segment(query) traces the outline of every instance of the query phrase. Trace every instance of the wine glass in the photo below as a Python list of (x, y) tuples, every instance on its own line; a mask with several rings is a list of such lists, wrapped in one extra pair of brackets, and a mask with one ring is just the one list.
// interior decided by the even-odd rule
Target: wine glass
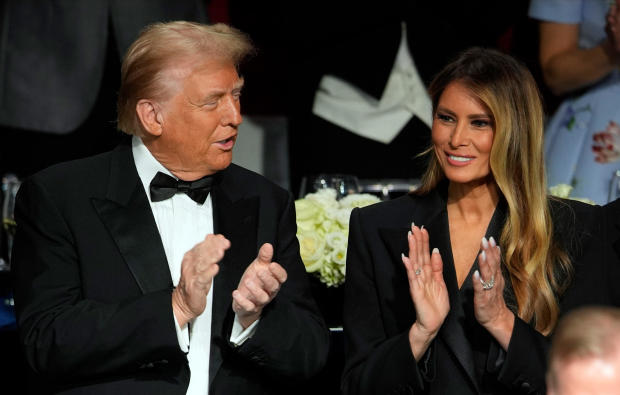
[(356, 176), (347, 174), (319, 174), (319, 175), (303, 178), (300, 193), (300, 197), (302, 197), (307, 193), (315, 192), (322, 189), (331, 188), (335, 190), (337, 195), (336, 198), (339, 199), (347, 195), (361, 192), (361, 187), (358, 179)]
[(610, 184), (610, 186), (608, 198), (608, 202), (611, 202), (615, 200), (620, 197), (620, 170), (616, 170)]
[(0, 270), (10, 270), (11, 251), (13, 243), (13, 239), (16, 229), (16, 224), (14, 216), (15, 201), (16, 195), (20, 185), (19, 179), (13, 174), (5, 174), (2, 178), (2, 192), (3, 196), (2, 205), (2, 220), (5, 237), (6, 254), (3, 254), (5, 259), (0, 262)]

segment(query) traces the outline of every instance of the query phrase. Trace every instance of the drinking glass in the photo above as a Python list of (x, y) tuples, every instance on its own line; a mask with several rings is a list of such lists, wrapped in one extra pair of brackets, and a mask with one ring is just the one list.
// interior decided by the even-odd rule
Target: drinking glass
[(19, 179), (13, 174), (5, 174), (2, 178), (2, 193), (3, 197), (2, 202), (2, 219), (4, 238), (4, 242), (3, 244), (6, 248), (6, 252), (2, 256), (2, 262), (0, 262), (0, 270), (10, 270), (10, 263), (12, 246), (16, 228), (16, 224), (14, 216), (15, 201), (16, 195), (20, 185)]
[(359, 193), (361, 189), (359, 181), (356, 176), (347, 174), (320, 174), (315, 176), (305, 177), (302, 181), (300, 192), (300, 197), (304, 197), (308, 193), (315, 192), (321, 189), (330, 188), (334, 189), (337, 194), (337, 199), (340, 199), (345, 196), (350, 194)]
[(620, 197), (620, 170), (616, 170), (610, 184), (609, 194), (608, 198), (608, 202), (614, 201), (615, 200)]

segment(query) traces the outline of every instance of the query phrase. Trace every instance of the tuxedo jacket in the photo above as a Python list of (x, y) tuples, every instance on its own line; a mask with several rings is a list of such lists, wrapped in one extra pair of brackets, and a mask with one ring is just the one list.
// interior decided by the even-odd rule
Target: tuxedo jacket
[[(171, 303), (172, 281), (163, 247), (145, 191), (137, 173), (129, 141), (110, 152), (49, 168), (27, 179), (21, 186), (16, 203), (17, 230), (13, 255), (16, 308), (20, 341), (37, 380), (45, 380), (52, 392), (75, 394), (125, 393), (130, 394), (185, 394), (189, 381), (188, 361), (178, 344)], [(220, 173), (212, 192), (214, 230), (230, 240), (231, 248), (226, 252), (213, 285), (212, 337), (209, 368), (210, 394), (268, 394), (287, 393), (291, 387), (314, 375), (326, 361), (329, 333), (311, 295), (297, 242), (294, 206), (290, 194), (258, 175), (233, 164)], [(273, 301), (265, 307), (254, 335), (239, 347), (232, 347), (229, 341), (234, 314), (231, 309), (232, 295), (245, 269), (256, 257), (259, 247), (266, 241), (274, 245), (274, 259), (288, 272), (288, 278)]]
[[(473, 299), (473, 291), (464, 293), (458, 288), (452, 255), (446, 206), (447, 192), (445, 188), (439, 188), (424, 196), (408, 195), (397, 199), (353, 211), (351, 216), (344, 312), (345, 346), (345, 366), (342, 385), (345, 394), (544, 394), (546, 362), (550, 339), (537, 332), (530, 324), (516, 317), (507, 352), (474, 320), (473, 309), (467, 311), (461, 307), (465, 298)], [(600, 208), (573, 201), (550, 199), (555, 236), (569, 254), (574, 268), (572, 280), (566, 292), (558, 297), (562, 314), (578, 306), (591, 304), (620, 305), (620, 295), (617, 284), (620, 279), (620, 266), (607, 237), (606, 222)], [(407, 233), (412, 222), (429, 230), (430, 248), (439, 248), (443, 262), (443, 274), (449, 294), (450, 310), (438, 334), (417, 364), (412, 354), (408, 338), (409, 329), (417, 318), (410, 294), (406, 271), (401, 259), (401, 253), (408, 254)], [(498, 206), (485, 235), (499, 240), (507, 210), (503, 200)], [(504, 298), (511, 311), (516, 311), (516, 300), (505, 272), (506, 282)], [(477, 266), (476, 261), (464, 286)], [(474, 331), (483, 335), (473, 336)]]
[(24, 0), (4, 0), (0, 6), (1, 27), (0, 34), (0, 124), (14, 128), (61, 134), (69, 133), (81, 125), (87, 118), (96, 102), (106, 63), (106, 51), (111, 33), (114, 37), (120, 59), (143, 27), (150, 23), (178, 20), (206, 21), (205, 0), (74, 0), (52, 1)]

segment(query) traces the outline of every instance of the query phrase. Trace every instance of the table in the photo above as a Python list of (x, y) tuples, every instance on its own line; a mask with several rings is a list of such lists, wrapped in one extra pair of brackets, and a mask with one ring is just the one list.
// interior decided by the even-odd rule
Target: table
[(405, 194), (418, 188), (421, 182), (419, 179), (360, 179), (359, 182), (360, 188), (362, 193), (369, 193), (377, 195), (383, 200), (388, 200)]

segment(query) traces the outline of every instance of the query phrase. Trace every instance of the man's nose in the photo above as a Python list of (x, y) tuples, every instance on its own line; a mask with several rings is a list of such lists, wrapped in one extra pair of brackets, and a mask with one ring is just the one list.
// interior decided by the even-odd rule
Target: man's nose
[(232, 97), (227, 97), (226, 102), (223, 109), (222, 122), (225, 126), (230, 125), (236, 127), (242, 123), (242, 116), (240, 110), (240, 104), (238, 100)]

